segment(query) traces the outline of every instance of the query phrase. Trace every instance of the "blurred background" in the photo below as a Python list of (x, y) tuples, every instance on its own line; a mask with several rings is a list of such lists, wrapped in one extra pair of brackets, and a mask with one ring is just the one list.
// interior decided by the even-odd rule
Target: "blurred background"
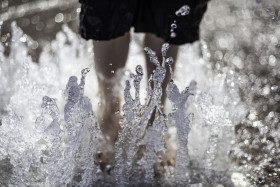
[[(38, 45), (35, 45), (31, 51), (30, 51), (33, 61), (37, 62), (41, 49), (45, 42), (49, 42), (55, 39), (56, 33), (61, 30), (62, 24), (68, 24), (68, 26), (76, 32), (78, 31), (78, 19), (80, 10), (80, 6), (77, 0), (48, 0), (44, 1), (40, 0), (1, 0), (0, 7), (0, 20), (2, 25), (1, 34), (1, 43), (8, 43), (11, 39), (10, 35), (11, 31), (11, 22), (16, 21), (17, 25), (28, 35), (34, 40), (38, 42)], [(8, 55), (9, 53), (9, 48), (6, 44), (6, 49), (5, 54)]]
[[(208, 5), (208, 9), (201, 24), (201, 41), (205, 42), (206, 53), (202, 49), (201, 54), (209, 61), (207, 65), (216, 75), (225, 75), (225, 86), (230, 90), (237, 90), (241, 99), (240, 102), (246, 105), (246, 118), (238, 120), (234, 127), (236, 136), (233, 148), (229, 154), (232, 160), (239, 166), (243, 168), (243, 171), (253, 184), (258, 185), (279, 186), (280, 182), (280, 130), (278, 126), (279, 122), (280, 102), (280, 15), (280, 5), (279, 0), (211, 0)], [(11, 32), (11, 22), (15, 21), (20, 28), (35, 41), (29, 51), (33, 61), (37, 63), (43, 47), (55, 39), (56, 35), (61, 29), (63, 24), (67, 24), (76, 34), (78, 31), (80, 6), (77, 0), (1, 0), (0, 5), (0, 40), (5, 47), (4, 53), (7, 57), (10, 53), (9, 43), (12, 39)], [(228, 98), (229, 101), (235, 102), (235, 98)]]

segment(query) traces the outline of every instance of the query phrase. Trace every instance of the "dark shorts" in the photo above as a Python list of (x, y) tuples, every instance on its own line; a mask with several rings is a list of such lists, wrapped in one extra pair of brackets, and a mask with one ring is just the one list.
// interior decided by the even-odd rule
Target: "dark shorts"
[[(80, 0), (81, 5), (80, 22), (80, 33), (82, 37), (86, 39), (103, 40), (110, 40), (122, 36), (133, 27), (135, 32), (152, 33), (172, 44), (182, 44), (194, 42), (199, 39), (199, 25), (206, 9), (208, 0)], [(190, 14), (186, 16), (175, 16), (175, 12), (182, 6), (187, 4), (191, 9)], [(175, 38), (170, 38), (170, 27), (175, 19), (178, 27), (175, 31), (177, 33)]]

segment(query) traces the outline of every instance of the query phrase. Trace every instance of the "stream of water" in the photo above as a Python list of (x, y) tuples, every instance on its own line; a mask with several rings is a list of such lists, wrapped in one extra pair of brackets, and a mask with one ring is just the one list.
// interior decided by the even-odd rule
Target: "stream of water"
[[(279, 24), (277, 6), (273, 9), (264, 3), (255, 2), (244, 4), (218, 4), (212, 9), (210, 4), (207, 18), (202, 25), (202, 34), (205, 40), (182, 46), (179, 54), (177, 67), (174, 72), (173, 77), (166, 90), (168, 97), (165, 111), (162, 111), (160, 100), (162, 93), (161, 83), (172, 60), (165, 56), (168, 44), (163, 45), (163, 54), (155, 54), (150, 48), (144, 48), (155, 67), (155, 72), (147, 82), (144, 75), (145, 69), (143, 50), (138, 41), (142, 36), (132, 35), (127, 67), (116, 73), (121, 81), (119, 87), (123, 92), (119, 137), (115, 145), (108, 144), (108, 137), (102, 135), (96, 115), (100, 102), (96, 74), (93, 64), (92, 43), (80, 39), (78, 35), (65, 25), (62, 30), (56, 34), (56, 39), (45, 45), (37, 64), (32, 61), (29, 52), (37, 43), (26, 34), (13, 22), (12, 32), (9, 36), (11, 41), (0, 45), (0, 186), (107, 186), (151, 185), (172, 186), (235, 186), (264, 185), (275, 186), (279, 185), (279, 116), (278, 112), (279, 92), (278, 76), (279, 72), (279, 32), (277, 28)], [(113, 159), (104, 165), (101, 160), (106, 154), (113, 155)], [(213, 10), (217, 11), (229, 21), (224, 22)], [(148, 124), (153, 111), (155, 116), (154, 123)], [(5, 56), (5, 45), (9, 45), (10, 54)], [(213, 21), (219, 28), (219, 32), (214, 32)], [(236, 29), (232, 33), (229, 28)], [(240, 27), (236, 28), (237, 21)]]

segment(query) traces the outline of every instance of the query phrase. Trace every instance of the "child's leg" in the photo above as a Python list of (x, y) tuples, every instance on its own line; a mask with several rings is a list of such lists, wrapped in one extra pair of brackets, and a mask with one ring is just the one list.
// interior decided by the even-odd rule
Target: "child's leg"
[(120, 105), (118, 95), (119, 94), (113, 93), (113, 89), (116, 84), (116, 80), (113, 79), (116, 77), (116, 71), (121, 68), (125, 66), (128, 54), (130, 38), (129, 32), (123, 36), (109, 41), (94, 41), (94, 58), (96, 71), (98, 75), (99, 91), (101, 95), (102, 103), (99, 109), (99, 121), (101, 126), (101, 130), (110, 136), (113, 142), (116, 138), (118, 133), (119, 126), (118, 122), (119, 118), (119, 114), (114, 114), (120, 110)]
[[(153, 34), (146, 34), (145, 37), (144, 42), (144, 46), (150, 48), (155, 51), (160, 62), (162, 62), (161, 55), (161, 49), (162, 45), (164, 42), (164, 40), (158, 37)], [(176, 153), (176, 151), (171, 147), (167, 137), (165, 137), (166, 139), (167, 149), (167, 153), (163, 155), (163, 161), (165, 162), (161, 163), (162, 164), (166, 165), (172, 165), (174, 164), (174, 160)], [(172, 45), (170, 45), (170, 47), (167, 53), (166, 57), (173, 57), (174, 61), (173, 65), (172, 66), (172, 70), (174, 71), (178, 50), (178, 46)], [(163, 91), (162, 104), (165, 104), (166, 98), (167, 96), (165, 91), (166, 87), (169, 82), (171, 78), (169, 70), (167, 66), (167, 71), (165, 79), (163, 83)], [(152, 74), (152, 72), (155, 68), (155, 67), (149, 60), (148, 56), (146, 54), (146, 61), (148, 73), (148, 75)], [(152, 122), (153, 120), (153, 116), (151, 120)], [(160, 163), (157, 163), (159, 167)]]
[[(164, 40), (160, 38), (153, 34), (147, 33), (145, 36), (144, 42), (144, 46), (147, 47), (148, 47), (155, 51), (157, 55), (160, 62), (161, 62), (161, 47), (163, 43), (164, 45)], [(174, 61), (173, 65), (172, 66), (172, 70), (174, 70), (177, 57), (178, 50), (178, 46), (172, 45), (170, 45), (170, 47), (167, 53), (167, 57), (173, 57)], [(167, 71), (165, 80), (163, 83), (163, 96), (162, 103), (163, 105), (166, 99), (166, 94), (165, 90), (167, 85), (170, 80), (171, 77), (169, 72), (169, 68), (167, 68)], [(155, 68), (155, 67), (149, 60), (148, 55), (146, 55), (146, 61), (148, 73), (148, 77), (150, 75)]]

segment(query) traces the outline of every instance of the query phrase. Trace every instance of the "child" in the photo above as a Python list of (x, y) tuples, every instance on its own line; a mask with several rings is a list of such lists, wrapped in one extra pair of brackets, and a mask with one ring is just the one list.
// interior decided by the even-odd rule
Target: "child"
[[(101, 121), (101, 129), (111, 137), (113, 142), (117, 136), (118, 122), (118, 116), (113, 114), (120, 110), (119, 98), (113, 92), (113, 88), (116, 83), (114, 80), (115, 72), (126, 65), (129, 47), (130, 38), (129, 31), (132, 26), (135, 32), (145, 32), (144, 45), (156, 51), (157, 55), (161, 55), (161, 47), (163, 43), (167, 42), (171, 44), (167, 56), (172, 56), (175, 63), (179, 45), (187, 43), (191, 43), (199, 39), (199, 25), (203, 15), (206, 10), (208, 0), (80, 0), (81, 5), (80, 24), (80, 33), (83, 38), (87, 39), (93, 39), (94, 49), (94, 55), (95, 67), (98, 75), (99, 89), (102, 98)], [(190, 6), (190, 14), (186, 16), (182, 16), (176, 17), (175, 12), (184, 5)], [(170, 34), (171, 25), (175, 20), (178, 27), (176, 30), (176, 37), (171, 37)], [(147, 75), (150, 75), (155, 67), (151, 64), (146, 56), (147, 70)], [(164, 91), (170, 77), (168, 73), (163, 85)], [(165, 91), (163, 93), (163, 102), (166, 97)]]

